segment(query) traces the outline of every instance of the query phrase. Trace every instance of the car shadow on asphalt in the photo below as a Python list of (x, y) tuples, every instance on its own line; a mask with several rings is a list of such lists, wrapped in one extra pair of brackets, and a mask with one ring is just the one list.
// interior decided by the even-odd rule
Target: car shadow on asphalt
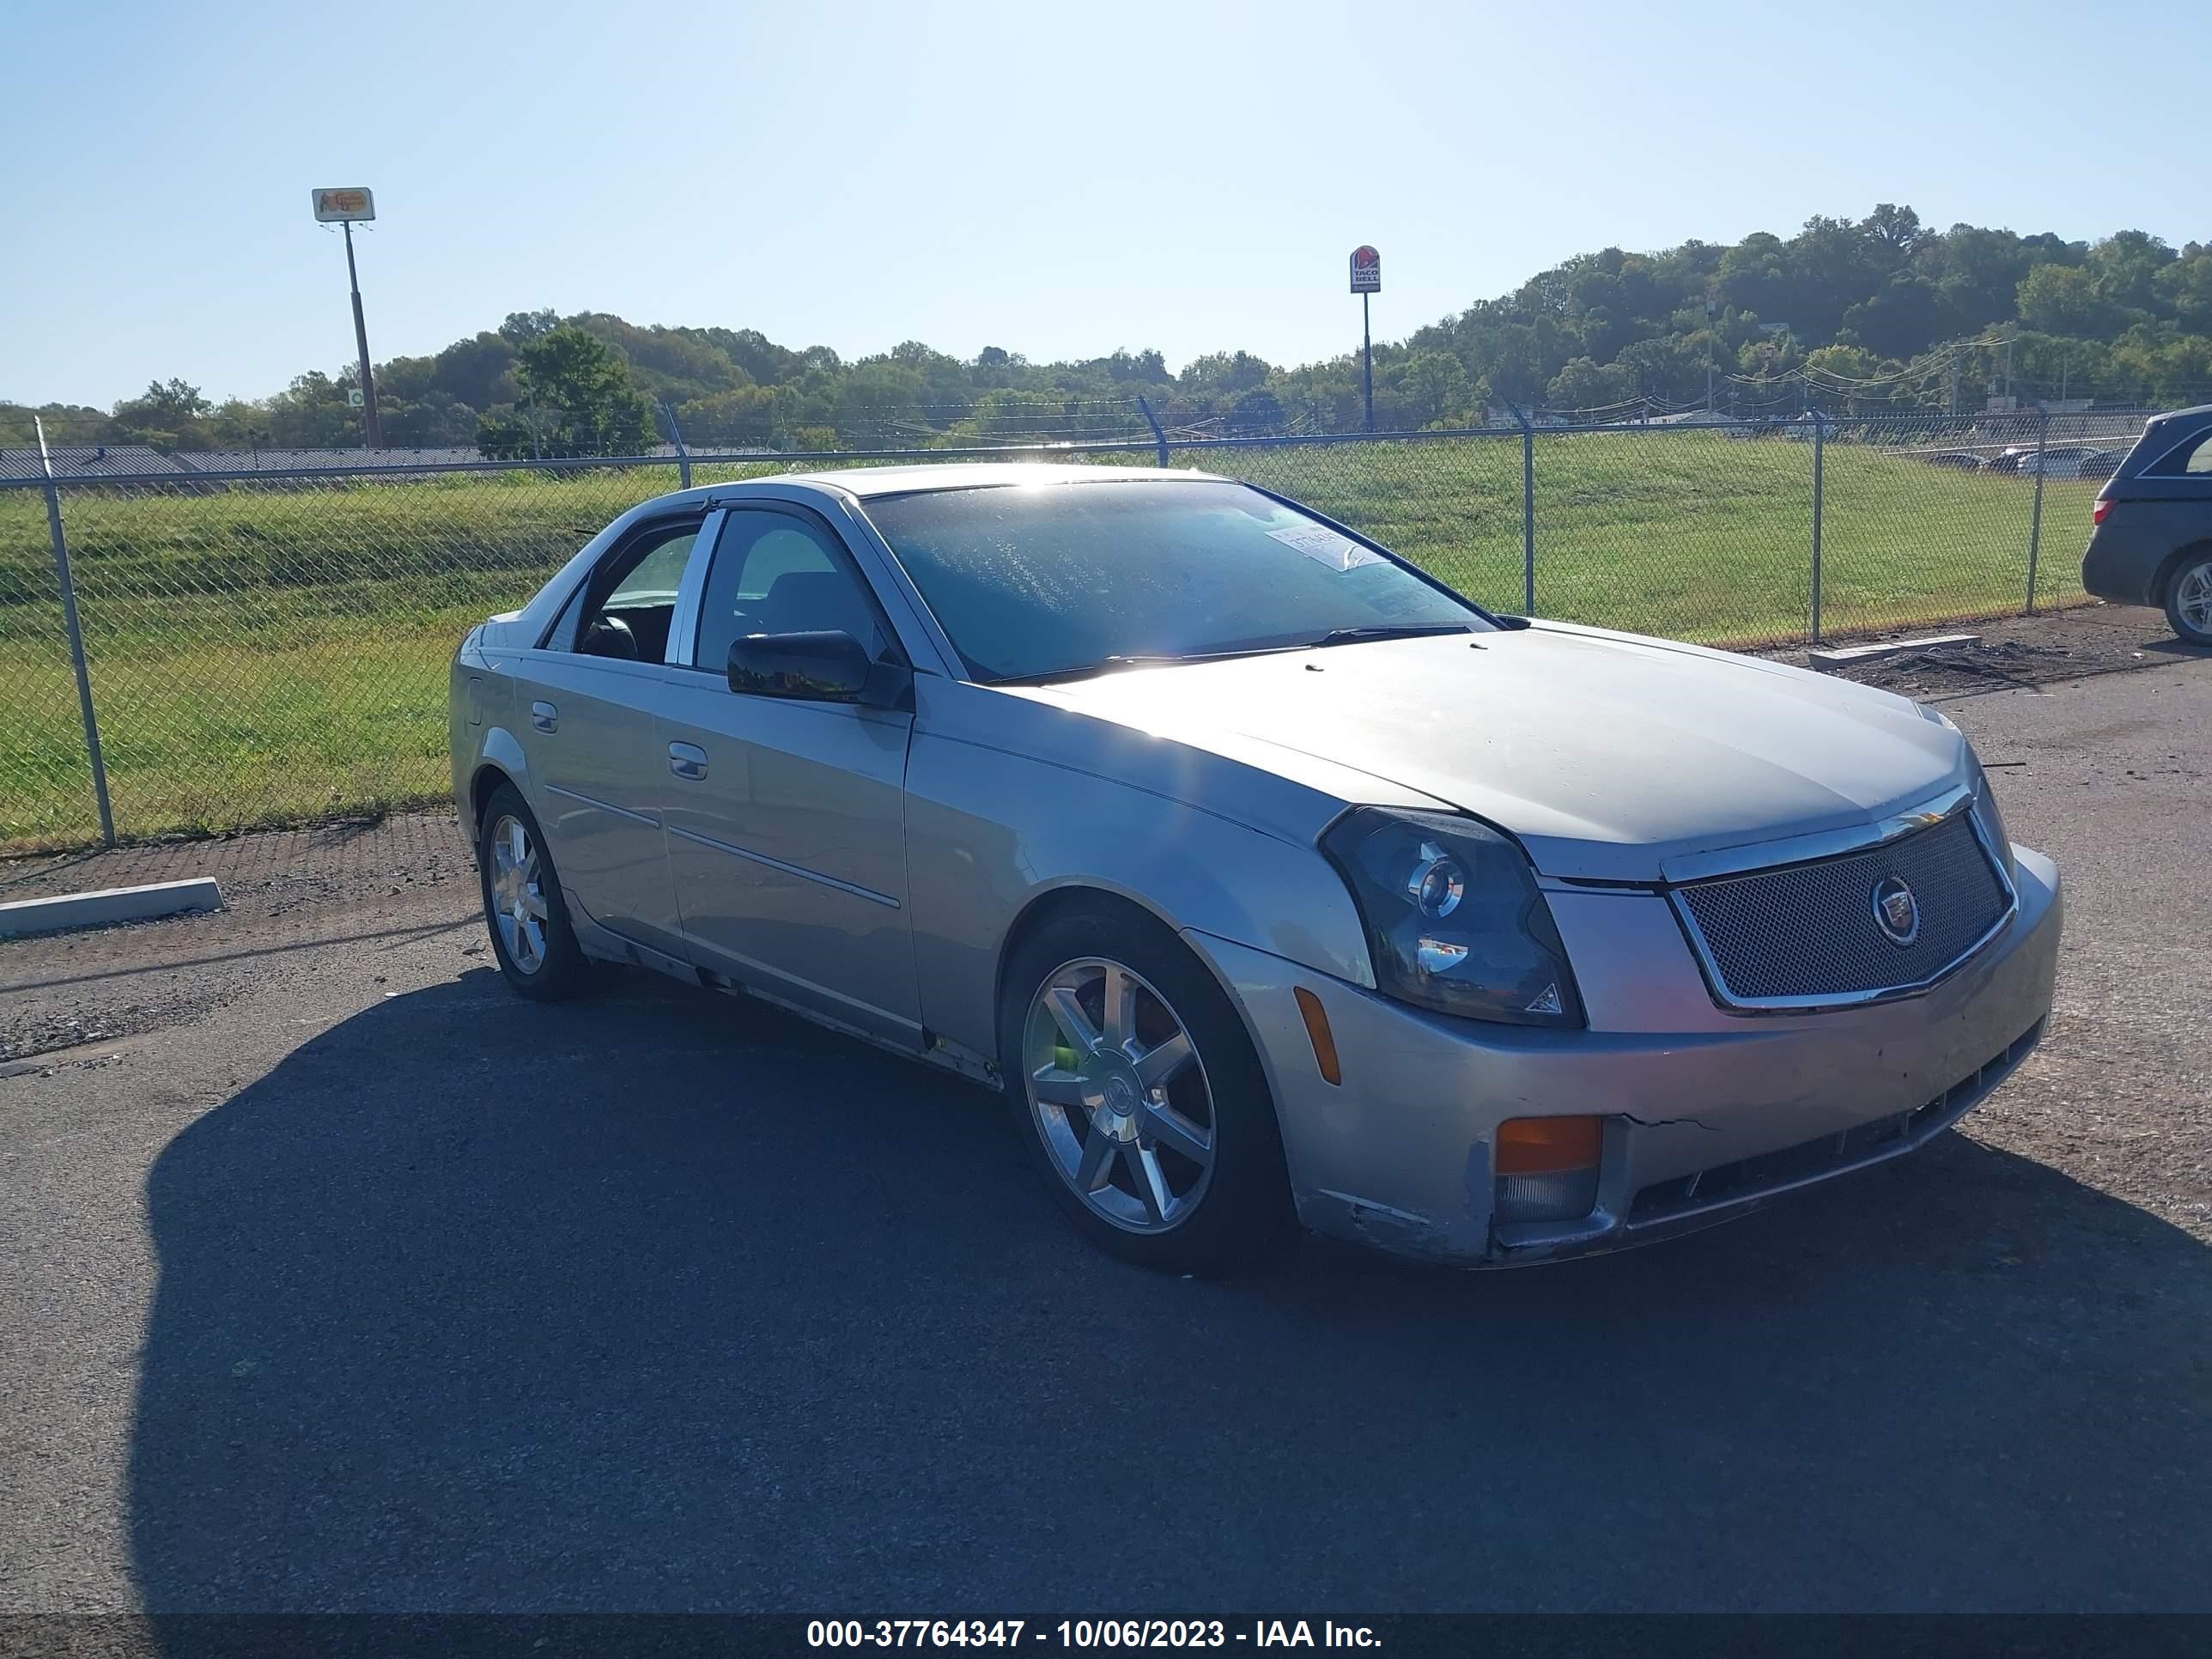
[(1066, 1230), (985, 1093), (758, 1006), (639, 979), (559, 1008), (524, 1004), (478, 969), (374, 1006), (304, 1045), (167, 1146), (147, 1184), (160, 1282), (148, 1324), (130, 1474), (131, 1547), (150, 1610), (716, 1609), (1192, 1613), (1218, 1609), (2160, 1607), (2198, 1604), (2212, 1576), (2202, 1516), (2212, 1277), (2203, 1245), (2156, 1218), (1962, 1135), (1722, 1230), (1616, 1257), (1502, 1274), (1444, 1273), (1315, 1245), (1270, 1275), (1224, 1284), (1154, 1277), (1094, 1255)]
[(2154, 640), (2146, 643), (2144, 650), (2183, 659), (2212, 659), (2212, 647), (2198, 646), (2176, 637)]

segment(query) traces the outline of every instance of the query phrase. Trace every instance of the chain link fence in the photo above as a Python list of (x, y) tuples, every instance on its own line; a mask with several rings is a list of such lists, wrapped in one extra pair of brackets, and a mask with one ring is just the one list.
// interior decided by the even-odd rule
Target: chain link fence
[(447, 793), (447, 668), (459, 635), (487, 615), (520, 605), (610, 519), (678, 485), (888, 461), (1049, 459), (1205, 468), (1291, 495), (1394, 548), (1489, 606), (1719, 644), (1761, 644), (2079, 603), (2078, 562), (2095, 493), (2136, 434), (2106, 418), (2029, 415), (1961, 419), (1911, 415), (1322, 436), (981, 449), (374, 468), (146, 474), (88, 479), (0, 478), (0, 849), (65, 847), (98, 839), (102, 827), (64, 610), (50, 495), (71, 570), (116, 834), (128, 838), (313, 820), (434, 799)]
[[(1524, 606), (1523, 454), (1518, 434), (1487, 433), (1449, 435), (1203, 441), (1167, 447), (1167, 463), (1237, 477), (1297, 500), (1394, 549), (1485, 605), (1516, 613)], [(1146, 464), (1159, 465), (1158, 452), (1141, 457)]]
[(38, 493), (0, 489), (0, 846), (67, 844), (100, 831), (85, 736), (45, 502)]

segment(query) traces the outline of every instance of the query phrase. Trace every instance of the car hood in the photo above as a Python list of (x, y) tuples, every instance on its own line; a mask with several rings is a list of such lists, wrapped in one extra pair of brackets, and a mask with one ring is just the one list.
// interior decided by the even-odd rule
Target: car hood
[(1523, 629), (1359, 644), (1119, 672), (1038, 689), (1032, 696), (1200, 747), (1232, 733), (1247, 757), (1255, 741), (1356, 769), (1486, 819), (1518, 837), (1541, 872), (1565, 878), (1656, 882), (1674, 857), (1875, 823), (1971, 778), (1974, 762), (1962, 738), (1901, 696), (1783, 665), (1654, 639), (1542, 623)]

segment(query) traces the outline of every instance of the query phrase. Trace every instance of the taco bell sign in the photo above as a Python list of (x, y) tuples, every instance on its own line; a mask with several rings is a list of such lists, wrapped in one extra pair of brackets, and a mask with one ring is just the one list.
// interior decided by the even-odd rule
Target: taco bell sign
[(1354, 295), (1378, 293), (1380, 289), (1380, 262), (1378, 251), (1370, 246), (1362, 246), (1353, 251), (1350, 258), (1350, 291)]

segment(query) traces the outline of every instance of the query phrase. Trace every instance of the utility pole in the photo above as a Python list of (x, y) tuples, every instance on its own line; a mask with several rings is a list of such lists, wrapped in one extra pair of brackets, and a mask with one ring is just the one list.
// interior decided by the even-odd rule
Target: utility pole
[(1960, 412), (1962, 366), (1962, 354), (1954, 354), (1950, 366), (1948, 412), (1954, 418)]
[(1709, 297), (1705, 303), (1708, 339), (1705, 409), (1709, 416), (1715, 413), (1715, 334), (1717, 312), (1717, 301)]
[(2008, 334), (2005, 343), (2006, 349), (2004, 376), (2004, 393), (2008, 405), (2014, 392), (2013, 374), (2013, 361), (2014, 337)]

